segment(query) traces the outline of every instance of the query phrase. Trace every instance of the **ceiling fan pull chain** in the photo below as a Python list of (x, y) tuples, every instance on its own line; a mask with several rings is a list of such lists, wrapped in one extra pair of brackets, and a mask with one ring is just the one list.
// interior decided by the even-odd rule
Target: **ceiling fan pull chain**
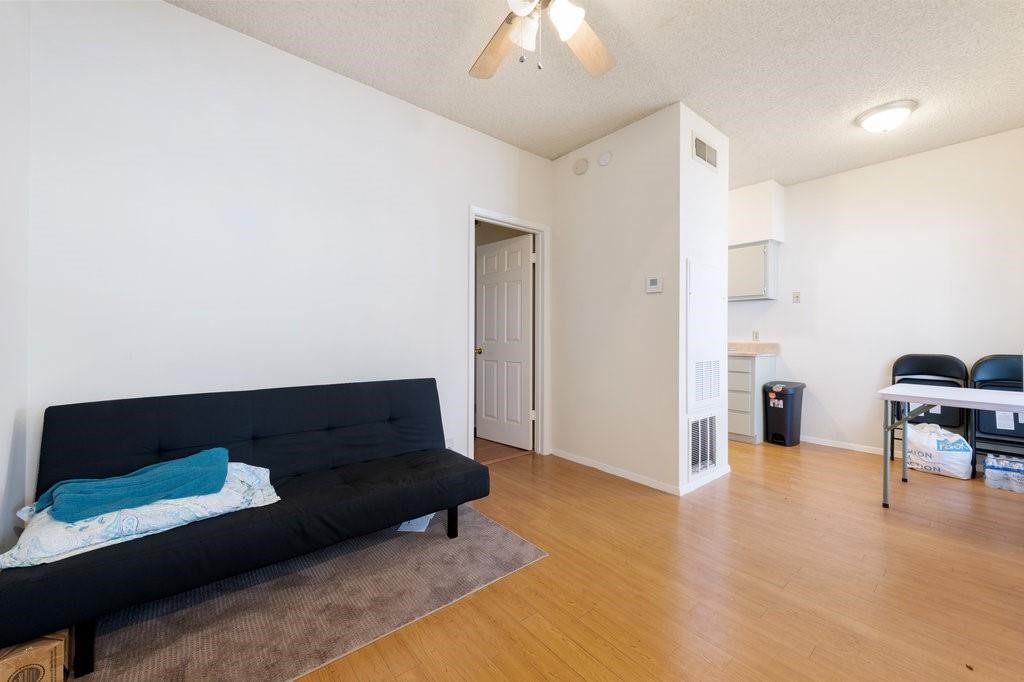
[(542, 14), (538, 14), (538, 19), (537, 53), (538, 57), (537, 64), (537, 69), (542, 71), (543, 67), (542, 59), (543, 57), (543, 18)]

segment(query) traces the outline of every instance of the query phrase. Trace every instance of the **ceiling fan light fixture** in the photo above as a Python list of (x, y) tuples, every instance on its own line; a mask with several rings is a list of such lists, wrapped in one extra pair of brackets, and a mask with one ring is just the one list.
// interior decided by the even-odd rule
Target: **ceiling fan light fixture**
[[(585, 10), (568, 0), (507, 0), (511, 12), (503, 19), (469, 70), (469, 75), (474, 78), (487, 79), (493, 77), (514, 46), (538, 53), (537, 70), (544, 68), (540, 58), (544, 32), (542, 15), (546, 10), (561, 40), (590, 75), (597, 77), (606, 74), (615, 64), (614, 57), (585, 19)], [(518, 61), (523, 64), (526, 60), (525, 54), (519, 54)]]
[(517, 25), (510, 38), (513, 43), (523, 49), (532, 52), (536, 50), (538, 34), (540, 22), (538, 13), (534, 12), (524, 17)]
[(511, 12), (517, 16), (521, 17), (525, 17), (531, 14), (539, 3), (539, 0), (507, 0), (507, 3)]
[(871, 133), (883, 133), (892, 131), (904, 123), (917, 107), (917, 101), (907, 99), (891, 102), (875, 107), (864, 112), (855, 119), (856, 124)]
[(548, 7), (548, 14), (559, 35), (560, 40), (564, 42), (573, 37), (583, 23), (585, 15), (585, 9), (575, 5), (569, 0), (553, 0)]

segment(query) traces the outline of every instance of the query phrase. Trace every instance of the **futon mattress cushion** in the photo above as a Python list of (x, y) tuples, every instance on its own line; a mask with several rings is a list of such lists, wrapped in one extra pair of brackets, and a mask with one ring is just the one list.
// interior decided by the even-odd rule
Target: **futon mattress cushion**
[(270, 482), (269, 470), (240, 463), (230, 463), (225, 466), (226, 476), (219, 490), (214, 493), (160, 500), (144, 505), (111, 511), (70, 523), (56, 519), (50, 507), (32, 516), (14, 548), (0, 556), (0, 570), (50, 563), (115, 544), (134, 540), (216, 516), (277, 502), (279, 498)]
[(488, 468), (448, 449), (418, 451), (289, 477), (273, 481), (281, 502), (212, 518), (40, 566), (0, 571), (0, 597), (6, 613), (18, 615), (0, 618), (0, 648), (135, 604), (182, 592), (222, 578), (265, 566), (414, 518), (488, 495), (489, 487)]

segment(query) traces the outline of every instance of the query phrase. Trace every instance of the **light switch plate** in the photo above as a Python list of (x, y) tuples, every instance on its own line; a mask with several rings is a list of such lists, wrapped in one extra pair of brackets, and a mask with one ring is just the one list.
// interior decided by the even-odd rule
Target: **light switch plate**
[(797, 304), (801, 303), (801, 292), (799, 291), (793, 291), (792, 294), (792, 303)]
[(646, 293), (663, 293), (663, 277), (660, 275), (647, 275), (645, 282), (645, 289)]

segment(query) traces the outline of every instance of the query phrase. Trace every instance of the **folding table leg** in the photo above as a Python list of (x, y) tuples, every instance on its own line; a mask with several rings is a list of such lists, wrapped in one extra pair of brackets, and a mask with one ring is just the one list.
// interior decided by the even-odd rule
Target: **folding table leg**
[[(909, 420), (908, 420), (903, 423), (902, 430), (902, 482), (908, 482), (908, 442)], [(904, 411), (904, 414), (909, 414), (910, 410), (910, 404), (906, 403)]]
[(889, 509), (889, 492), (890, 458), (893, 450), (892, 443), (890, 436), (892, 420), (891, 405), (889, 400), (883, 401), (883, 455), (882, 459), (883, 475), (883, 493), (882, 506)]

